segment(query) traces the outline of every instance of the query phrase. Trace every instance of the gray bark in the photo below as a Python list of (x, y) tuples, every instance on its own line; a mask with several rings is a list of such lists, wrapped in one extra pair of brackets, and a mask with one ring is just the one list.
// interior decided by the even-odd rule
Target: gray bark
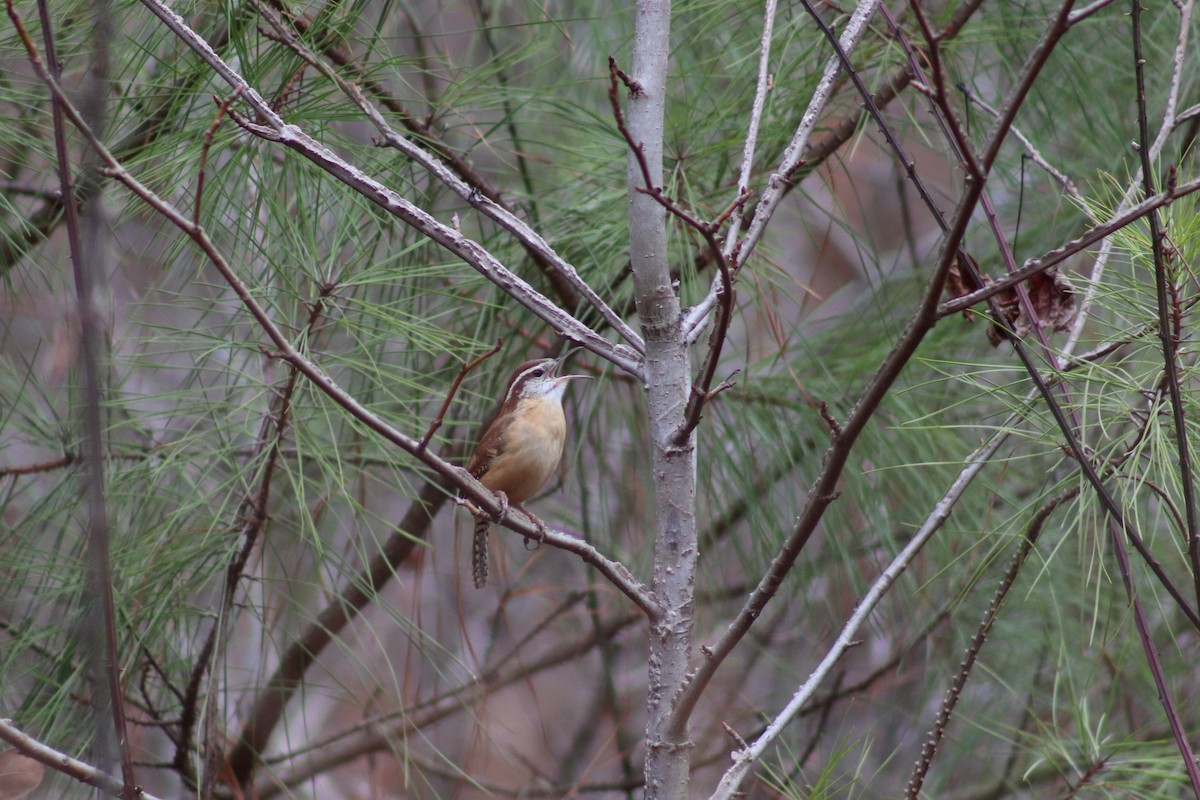
[[(649, 800), (688, 797), (691, 740), (687, 730), (671, 731), (668, 727), (672, 706), (685, 679), (691, 650), (696, 554), (695, 490), (695, 450), (692, 436), (683, 445), (672, 445), (673, 434), (681, 426), (691, 387), (689, 358), (681, 321), (680, 303), (671, 281), (668, 266), (666, 212), (653, 198), (637, 190), (645, 186), (635, 152), (628, 159), (630, 243), (637, 308), (646, 343), (645, 386), (651, 443), (656, 512), (656, 529), (653, 584), (662, 612), (651, 624), (649, 640), (649, 676), (645, 797)], [(670, 0), (639, 0), (631, 77), (641, 85), (642, 93), (629, 99), (627, 119), (633, 141), (640, 143), (654, 184), (661, 186), (666, 79), (669, 55)]]

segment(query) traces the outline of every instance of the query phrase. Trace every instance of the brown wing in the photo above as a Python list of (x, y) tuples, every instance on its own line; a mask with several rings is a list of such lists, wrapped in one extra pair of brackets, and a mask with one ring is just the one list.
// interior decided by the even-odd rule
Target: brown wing
[(476, 479), (480, 479), (492, 461), (503, 449), (504, 439), (508, 420), (502, 415), (491, 424), (482, 437), (467, 467), (467, 471)]

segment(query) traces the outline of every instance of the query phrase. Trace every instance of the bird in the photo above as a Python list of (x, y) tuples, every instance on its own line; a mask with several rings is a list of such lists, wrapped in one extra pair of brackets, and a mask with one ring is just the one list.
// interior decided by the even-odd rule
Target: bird
[(473, 582), (476, 588), (483, 588), (488, 576), (488, 535), (490, 523), (502, 521), (510, 504), (519, 507), (537, 493), (555, 472), (561, 459), (566, 433), (566, 421), (561, 402), (570, 380), (590, 377), (583, 375), (557, 375), (572, 350), (555, 359), (535, 359), (524, 362), (514, 372), (507, 385), (498, 413), (481, 437), (467, 468), (468, 472), (500, 498), (501, 513), (494, 519), (483, 513), (476, 513), (472, 551)]

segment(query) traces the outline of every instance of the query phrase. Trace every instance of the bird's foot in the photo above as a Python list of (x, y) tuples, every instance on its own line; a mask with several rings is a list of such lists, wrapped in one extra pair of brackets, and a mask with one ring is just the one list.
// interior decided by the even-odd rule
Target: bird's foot
[(500, 525), (506, 518), (508, 514), (510, 506), (507, 495), (502, 491), (496, 491), (495, 493), (500, 503), (500, 511), (492, 517), (493, 524)]
[(524, 546), (527, 551), (532, 551), (538, 549), (544, 541), (548, 533), (548, 529), (542, 521), (533, 515), (525, 512), (537, 529), (537, 535), (532, 537), (528, 536), (524, 536)]

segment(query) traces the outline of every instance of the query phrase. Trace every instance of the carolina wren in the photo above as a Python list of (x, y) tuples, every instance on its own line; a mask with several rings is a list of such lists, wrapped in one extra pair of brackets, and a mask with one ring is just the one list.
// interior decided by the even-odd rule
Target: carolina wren
[[(498, 414), (481, 438), (466, 471), (501, 498), (502, 510), (497, 522), (501, 521), (510, 503), (517, 506), (534, 496), (556, 470), (562, 455), (566, 430), (562, 399), (570, 379), (590, 377), (581, 375), (556, 375), (569, 352), (558, 359), (530, 360), (519, 366), (509, 381)], [(474, 586), (479, 589), (485, 585), (488, 573), (488, 533), (491, 520), (486, 515), (476, 514), (472, 558)]]

